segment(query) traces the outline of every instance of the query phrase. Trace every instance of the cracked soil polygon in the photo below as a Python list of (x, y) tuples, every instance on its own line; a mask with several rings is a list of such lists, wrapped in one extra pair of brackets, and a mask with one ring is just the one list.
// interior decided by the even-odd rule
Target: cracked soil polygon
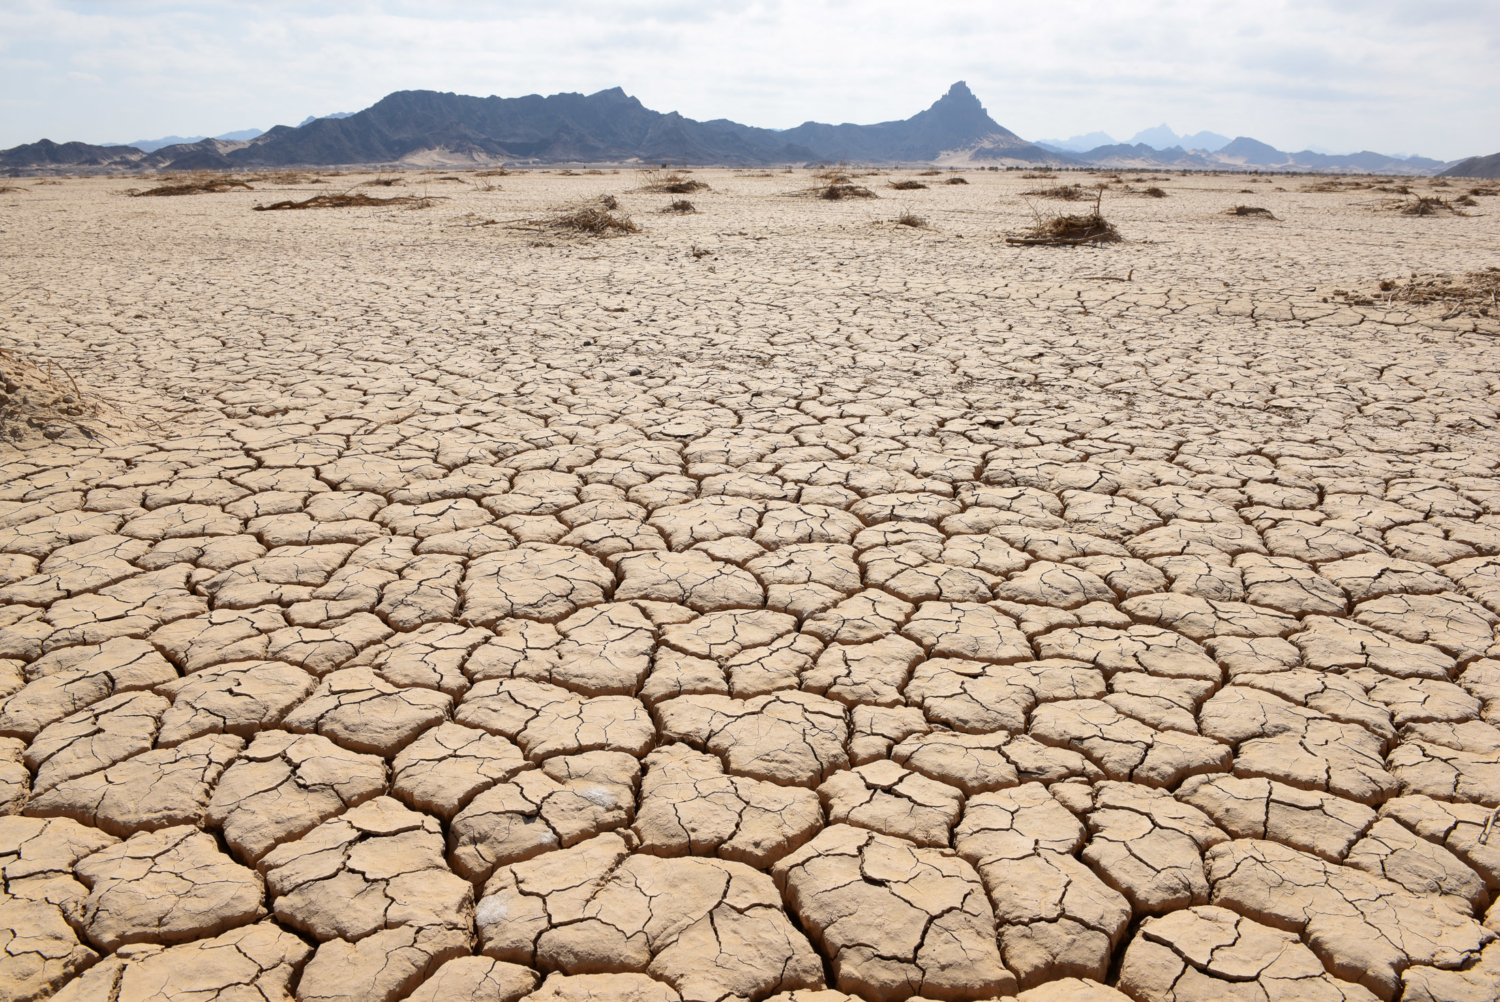
[[(0, 997), (76, 1000), (417, 1000), (896, 1002), (907, 998), (1359, 1000), (1491, 1001), (1500, 980), (1500, 343), (1495, 319), (1351, 295), (1415, 267), (1472, 272), (1500, 240), (1494, 212), (1419, 220), (1370, 213), (1362, 193), (1262, 190), (1281, 223), (1255, 232), (1222, 221), (1243, 177), (1161, 179), (1171, 199), (1112, 199), (1124, 242), (1064, 252), (1002, 243), (1027, 217), (1016, 172), (963, 169), (969, 184), (908, 192), (932, 228), (888, 227), (854, 204), (780, 198), (801, 174), (698, 169), (697, 213), (664, 215), (621, 174), (515, 168), (496, 185), (455, 184), (424, 210), (250, 214), (281, 181), (140, 208), (121, 177), (62, 178), (4, 202), (3, 348), (57, 366), (120, 413), (110, 425), (55, 421), (0, 454)], [(475, 221), (534, 217), (606, 193), (647, 224), (626, 239), (549, 238)]]

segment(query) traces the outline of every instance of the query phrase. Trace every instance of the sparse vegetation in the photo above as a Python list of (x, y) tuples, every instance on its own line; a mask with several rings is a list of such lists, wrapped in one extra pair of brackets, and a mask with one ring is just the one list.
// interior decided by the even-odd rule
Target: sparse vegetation
[(318, 195), (302, 201), (286, 200), (266, 205), (255, 205), (253, 211), (267, 211), (359, 207), (375, 207), (405, 205), (411, 208), (427, 208), (437, 199), (446, 196), (397, 196), (383, 198), (357, 193), (346, 193)]
[(919, 172), (917, 176), (940, 176), (942, 172), (938, 170), (930, 170)]
[(909, 209), (904, 209), (894, 222), (899, 225), (920, 229), (925, 229), (929, 227), (929, 223), (926, 217), (917, 214)]
[(707, 183), (685, 177), (679, 172), (665, 172), (653, 170), (641, 172), (643, 180), (640, 190), (659, 193), (680, 194), (689, 194), (710, 188)]
[(244, 181), (230, 178), (211, 178), (163, 185), (142, 191), (132, 191), (128, 193), (133, 197), (164, 196), (181, 196), (208, 193), (219, 193), (235, 189), (254, 190), (252, 186)]
[(674, 201), (668, 206), (659, 211), (663, 213), (691, 214), (697, 211), (690, 200), (680, 199)]
[(1167, 197), (1167, 192), (1163, 189), (1157, 186), (1151, 186), (1144, 189), (1142, 193), (1145, 197), (1158, 198), (1163, 198)]
[(1085, 199), (1088, 193), (1078, 184), (1074, 184), (1029, 190), (1021, 193), (1024, 196), (1070, 201), (1076, 201)]
[(587, 206), (536, 224), (551, 229), (568, 231), (595, 236), (608, 236), (639, 232), (640, 227), (627, 215), (614, 213), (606, 209)]
[(897, 190), (924, 190), (929, 187), (926, 183), (910, 179), (894, 182), (889, 182), (888, 186)]
[(1417, 195), (1412, 198), (1404, 199), (1388, 204), (1397, 214), (1410, 216), (1468, 215), (1451, 202), (1436, 196), (1425, 196)]
[(815, 190), (817, 197), (826, 200), (839, 200), (856, 198), (861, 199), (878, 197), (875, 192), (865, 187), (848, 183), (836, 184), (832, 183)]
[(381, 178), (377, 178), (362, 182), (357, 186), (372, 186), (389, 187), (406, 184), (404, 179), (397, 177)]
[(1035, 225), (1023, 236), (1006, 238), (1007, 244), (1033, 246), (1074, 246), (1091, 243), (1113, 242), (1121, 239), (1115, 227), (1102, 216), (1101, 208), (1103, 188), (1096, 193), (1095, 204), (1091, 212), (1086, 215), (1061, 215), (1045, 218), (1033, 207), (1032, 211), (1036, 219)]
[(1366, 295), (1335, 288), (1333, 295), (1353, 305), (1371, 306), (1376, 305), (1387, 306), (1395, 304), (1436, 305), (1444, 308), (1442, 319), (1447, 320), (1462, 315), (1480, 318), (1500, 318), (1500, 267), (1491, 266), (1479, 271), (1469, 272), (1460, 277), (1445, 273), (1420, 275), (1414, 272), (1406, 279), (1381, 280), (1377, 293)]
[(952, 185), (967, 185), (969, 182), (964, 178), (960, 176), (952, 176), (945, 180), (943, 184)]

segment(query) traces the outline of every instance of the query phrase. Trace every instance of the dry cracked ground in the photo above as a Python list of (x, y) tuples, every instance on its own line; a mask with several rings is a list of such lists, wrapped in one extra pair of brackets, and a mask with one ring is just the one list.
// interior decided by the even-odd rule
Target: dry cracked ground
[[(677, 215), (626, 173), (407, 176), (397, 190), (443, 198), (374, 208), (254, 213), (253, 205), (364, 181), (360, 176), (179, 198), (128, 198), (126, 179), (15, 182), (0, 201), (4, 347), (65, 369), (116, 424), (47, 424), (40, 443), (0, 454), (0, 999), (637, 1002), (981, 1000), (1492, 1000), (1500, 995), (1500, 445), (1500, 352), (1493, 318), (1373, 302), (1377, 282), (1414, 271), (1476, 271), (1500, 243), (1490, 198), (1468, 215), (1415, 218), (1383, 212), (1371, 190), (1306, 191), (1294, 179), (1156, 178), (1167, 198), (1107, 197), (1126, 242), (1085, 251), (1005, 245), (1031, 218), (1014, 171), (897, 193), (870, 176), (878, 201), (828, 202), (789, 194), (815, 182), (799, 174), (698, 171), (697, 213)], [(603, 241), (523, 225), (609, 193), (643, 230)], [(925, 230), (890, 222), (905, 207), (929, 218)], [(1251, 201), (1276, 219), (1225, 215)]]

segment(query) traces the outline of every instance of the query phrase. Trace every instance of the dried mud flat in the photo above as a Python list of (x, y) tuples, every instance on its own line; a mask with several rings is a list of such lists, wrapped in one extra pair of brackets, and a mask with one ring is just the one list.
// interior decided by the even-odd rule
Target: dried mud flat
[[(1498, 262), (1493, 197), (1465, 216), (1400, 217), (1365, 190), (1313, 191), (1237, 178), (1149, 178), (1167, 198), (1105, 197), (1122, 242), (1075, 250), (1004, 244), (1033, 223), (1018, 173), (966, 173), (967, 185), (932, 185), (855, 202), (783, 197), (817, 184), (805, 173), (699, 171), (690, 213), (622, 174), (406, 175), (403, 205), (256, 213), (363, 179), (252, 181), (255, 190), (136, 201), (121, 180), (73, 180), (0, 194), (0, 348), (68, 374), (70, 392), (124, 417), (106, 426), (31, 425), (46, 437), (0, 454), (0, 999), (676, 1001), (892, 1000), (1492, 1000), (1500, 995), (1500, 563), (1500, 331), (1493, 313), (1381, 302), (1378, 284), (1416, 271), (1461, 275)], [(609, 194), (641, 231), (605, 240), (531, 225)], [(1275, 219), (1227, 215), (1248, 202)]]

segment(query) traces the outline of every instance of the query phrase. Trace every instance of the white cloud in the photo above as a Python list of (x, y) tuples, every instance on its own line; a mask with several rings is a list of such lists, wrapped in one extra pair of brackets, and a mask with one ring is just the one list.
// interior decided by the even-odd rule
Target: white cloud
[(0, 89), (13, 104), (0, 124), (0, 147), (41, 138), (119, 141), (165, 134), (207, 134), (300, 121), (309, 114), (358, 110), (393, 90), (423, 88), (508, 96), (623, 87), (653, 109), (781, 128), (812, 119), (867, 122), (906, 117), (935, 100), (954, 79), (966, 79), (997, 120), (1027, 138), (1101, 130), (1124, 136), (1165, 120), (1181, 133), (1205, 129), (1252, 136), (1280, 147), (1405, 149), (1445, 158), (1500, 150), (1500, 0), (1258, 0), (1141, 0), (1127, 5), (1067, 0), (1012, 2), (852, 0), (728, 2), (560, 0), (556, 2), (193, 3), (141, 0), (130, 3), (11, 0), (0, 45)]

